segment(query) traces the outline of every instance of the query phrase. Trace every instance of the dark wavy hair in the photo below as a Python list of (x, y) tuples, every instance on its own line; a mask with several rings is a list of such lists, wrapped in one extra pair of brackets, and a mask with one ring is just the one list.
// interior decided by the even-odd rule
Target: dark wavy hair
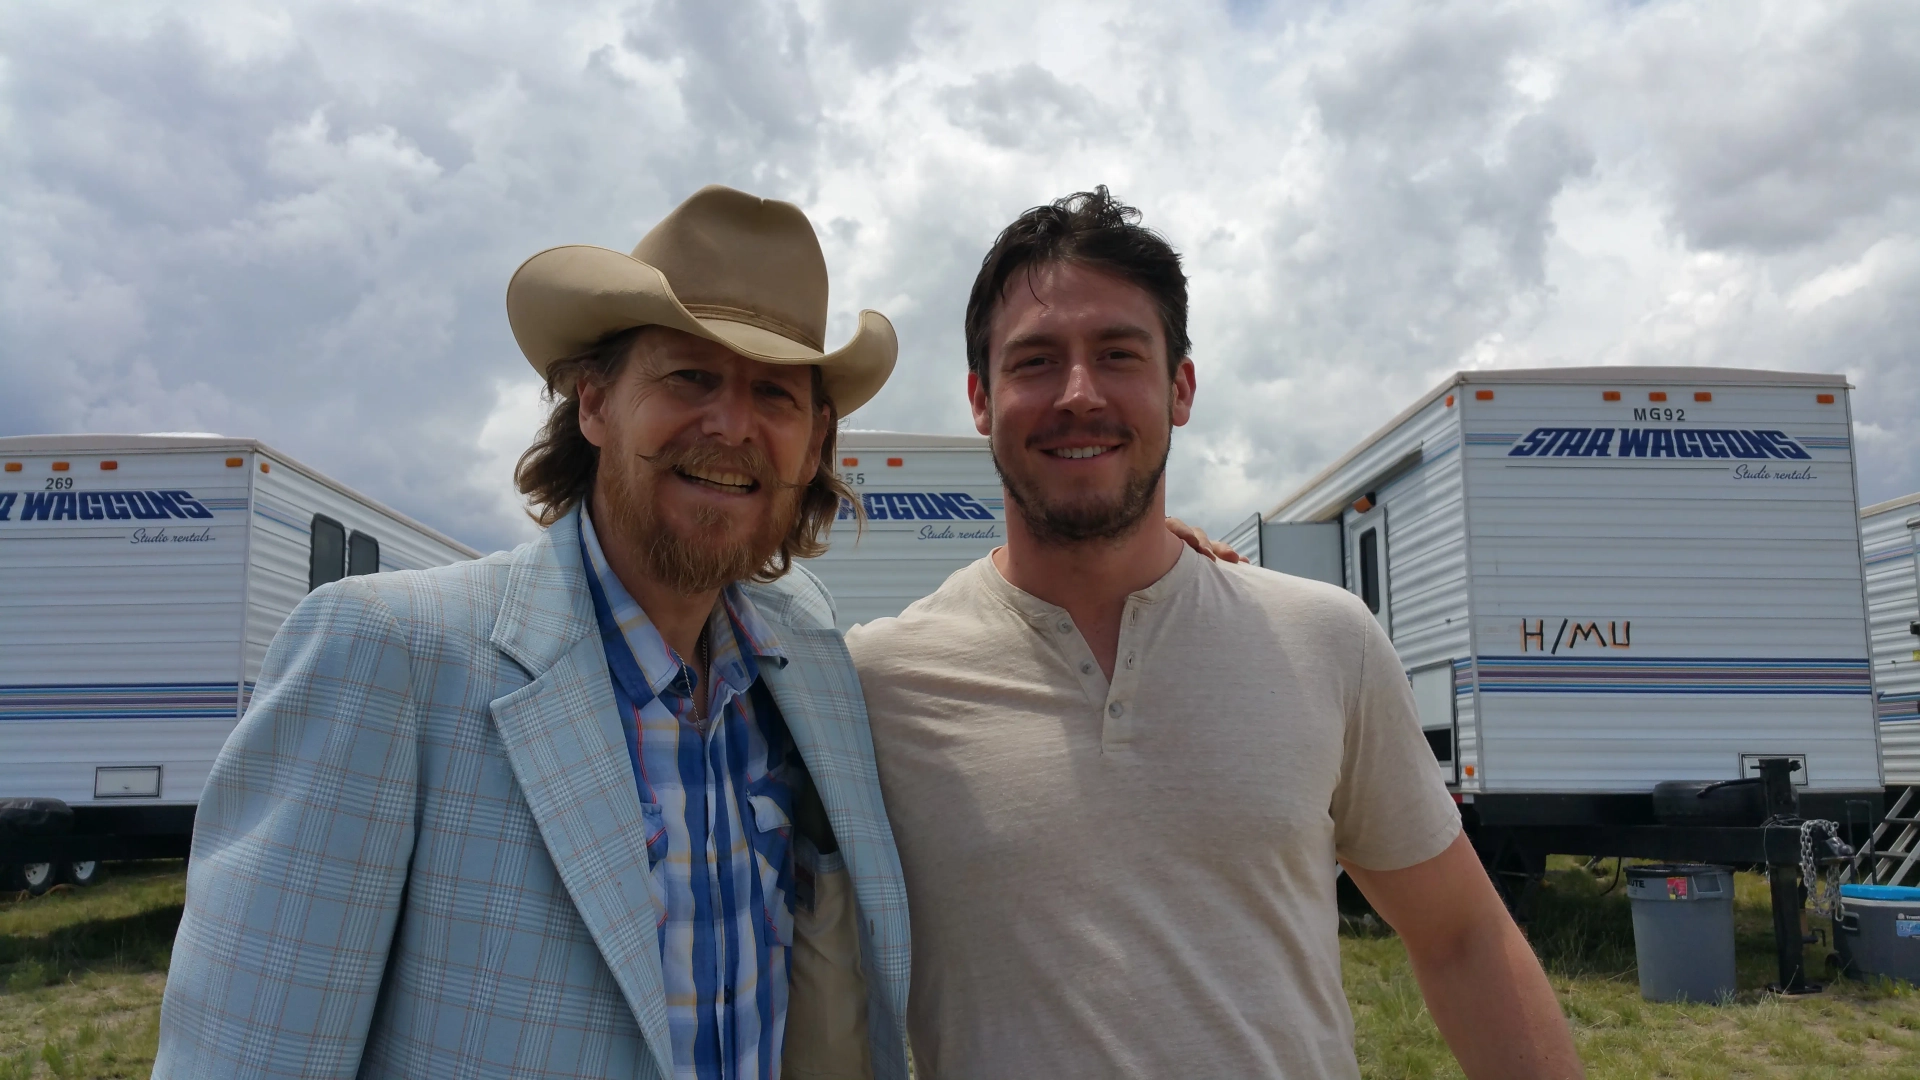
[[(582, 383), (604, 387), (616, 380), (635, 350), (645, 326), (612, 333), (585, 350), (555, 362), (546, 373), (544, 397), (552, 407), (534, 443), (521, 455), (514, 473), (517, 489), (529, 500), (529, 516), (543, 528), (555, 524), (591, 493), (597, 472), (600, 450), (585, 437), (579, 425), (579, 389)], [(773, 558), (751, 580), (764, 582), (776, 580), (790, 569), (793, 560), (816, 557), (827, 549), (827, 534), (844, 504), (852, 506), (857, 524), (865, 522), (859, 502), (835, 470), (838, 412), (826, 390), (819, 366), (811, 369), (814, 405), (825, 407), (827, 430), (813, 477), (802, 493), (794, 524)]]
[(1079, 192), (1025, 211), (999, 234), (976, 275), (965, 313), (965, 342), (969, 368), (985, 385), (989, 378), (989, 325), (1011, 277), (1022, 270), (1049, 263), (1070, 262), (1106, 272), (1139, 286), (1153, 297), (1159, 310), (1168, 349), (1169, 378), (1189, 353), (1187, 280), (1178, 254), (1160, 234), (1139, 224), (1140, 211), (1113, 198), (1104, 184), (1089, 192)]

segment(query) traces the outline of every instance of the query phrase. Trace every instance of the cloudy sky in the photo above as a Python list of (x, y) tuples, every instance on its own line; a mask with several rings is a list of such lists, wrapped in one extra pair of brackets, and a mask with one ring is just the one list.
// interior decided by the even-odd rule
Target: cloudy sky
[(0, 433), (201, 430), (255, 436), (482, 548), (526, 537), (509, 474), (539, 415), (535, 381), (508, 334), (501, 299), (511, 271), (537, 249), (576, 241), (628, 249), (665, 210), (709, 181), (798, 202), (817, 223), (833, 277), (833, 341), (844, 340), (861, 306), (892, 315), (904, 347), (894, 382), (853, 420), (864, 428), (967, 432), (960, 320), (971, 275), (996, 230), (1024, 207), (1102, 182), (1141, 209), (1188, 257), (1201, 396), (1171, 466), (1174, 511), (1218, 528), (1268, 505), (1454, 369), (1593, 364), (1708, 364), (1843, 372), (1852, 378), (1864, 501), (1920, 490), (1920, 363), (1920, 7), (1893, 2), (1409, 3), (922, 2), (918, 0), (661, 0), (651, 3), (225, 2), (152, 6), (11, 0), (0, 11)]

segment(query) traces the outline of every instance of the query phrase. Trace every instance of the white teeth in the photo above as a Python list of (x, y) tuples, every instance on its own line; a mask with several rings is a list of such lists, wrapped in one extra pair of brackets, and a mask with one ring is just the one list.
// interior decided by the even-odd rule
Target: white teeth
[(1069, 448), (1049, 451), (1053, 456), (1073, 459), (1081, 459), (1094, 457), (1108, 452), (1113, 447), (1094, 446)]
[(733, 472), (706, 472), (689, 469), (685, 472), (690, 477), (718, 485), (746, 489), (752, 486), (753, 480), (749, 475)]

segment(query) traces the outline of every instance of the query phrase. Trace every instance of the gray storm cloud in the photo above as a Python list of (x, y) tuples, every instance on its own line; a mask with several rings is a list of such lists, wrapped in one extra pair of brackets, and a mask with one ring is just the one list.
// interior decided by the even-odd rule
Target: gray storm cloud
[(859, 427), (968, 431), (959, 320), (972, 275), (997, 229), (1026, 206), (1106, 182), (1188, 255), (1201, 397), (1171, 469), (1174, 511), (1218, 528), (1271, 503), (1452, 369), (1610, 362), (1712, 364), (1846, 372), (1855, 382), (1863, 500), (1920, 489), (1911, 443), (1920, 365), (1920, 15), (1907, 3), (1282, 4), (746, 2), (632, 4), (94, 6), (20, 2), (0, 14), (0, 433), (208, 429), (255, 436), (483, 548), (526, 537), (508, 473), (539, 417), (537, 389), (506, 328), (500, 298), (520, 260), (559, 242), (627, 248), (668, 208), (706, 182), (798, 201), (818, 225), (834, 278), (832, 338), (844, 340), (860, 307), (886, 310), (902, 332), (900, 374), (854, 421)]

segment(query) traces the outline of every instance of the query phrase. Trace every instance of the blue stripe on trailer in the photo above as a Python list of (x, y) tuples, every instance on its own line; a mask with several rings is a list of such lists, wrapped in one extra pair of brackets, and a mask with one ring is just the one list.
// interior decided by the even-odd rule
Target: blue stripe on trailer
[(265, 519), (288, 527), (303, 532), (310, 528), (310, 524), (302, 524), (277, 515), (257, 505), (255, 506), (254, 514)]
[(1784, 658), (1585, 658), (1495, 656), (1478, 658), (1480, 691), (1495, 694), (1568, 694), (1583, 693), (1818, 696), (1866, 696), (1871, 694), (1870, 664), (1866, 659)]
[(123, 720), (236, 718), (241, 704), (239, 683), (149, 683), (88, 685), (56, 684), (0, 686), (0, 721)]
[(1910, 540), (1892, 548), (1865, 556), (1864, 564), (1870, 566), (1915, 554), (1915, 545)]
[(1920, 720), (1920, 691), (1895, 694), (1881, 694), (1876, 701), (1876, 716), (1883, 722)]

